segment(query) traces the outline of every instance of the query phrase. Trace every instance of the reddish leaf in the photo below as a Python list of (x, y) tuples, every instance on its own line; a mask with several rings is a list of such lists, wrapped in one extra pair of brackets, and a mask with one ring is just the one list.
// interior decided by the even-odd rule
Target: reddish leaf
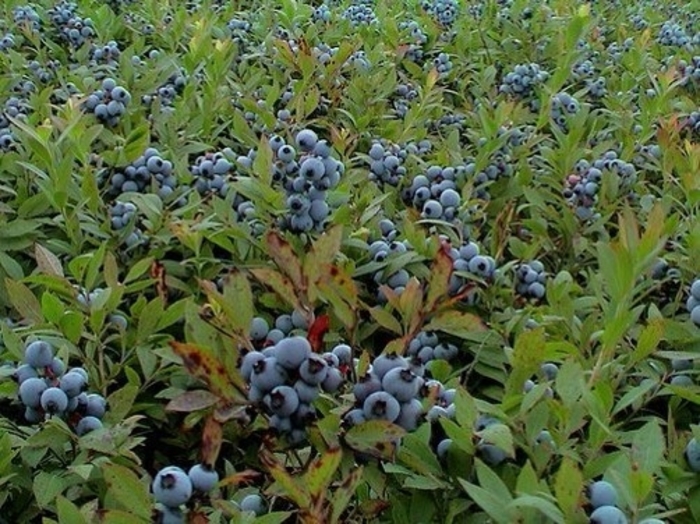
[(212, 416), (210, 416), (206, 419), (202, 435), (201, 452), (203, 463), (213, 467), (218, 457), (221, 447), (223, 439), (223, 425)]
[(321, 352), (323, 349), (323, 337), (328, 332), (330, 324), (329, 316), (324, 314), (317, 317), (309, 328), (307, 338), (311, 345), (314, 352)]
[(443, 241), (433, 261), (426, 300), (425, 310), (428, 312), (435, 310), (438, 302), (448, 297), (450, 279), (453, 271), (453, 262), (449, 252), (450, 246), (447, 242)]
[(163, 301), (164, 306), (167, 302), (168, 290), (166, 280), (166, 272), (165, 268), (161, 262), (154, 260), (151, 266), (150, 270), (150, 274), (151, 278), (155, 279), (156, 290), (159, 296)]
[(253, 470), (245, 470), (229, 476), (221, 480), (219, 484), (221, 487), (226, 486), (238, 486), (242, 484), (248, 484), (253, 482), (263, 475), (261, 473)]
[(273, 290), (277, 295), (288, 303), (293, 308), (300, 311), (304, 309), (300, 301), (297, 293), (291, 280), (274, 269), (268, 268), (255, 268), (250, 270), (253, 275), (259, 282)]

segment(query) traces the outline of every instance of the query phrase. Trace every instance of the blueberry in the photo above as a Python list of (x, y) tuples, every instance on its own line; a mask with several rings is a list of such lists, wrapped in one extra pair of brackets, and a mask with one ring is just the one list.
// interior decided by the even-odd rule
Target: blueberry
[(414, 398), (409, 401), (401, 404), (400, 413), (395, 422), (397, 425), (408, 431), (412, 431), (416, 429), (423, 413), (423, 408), (421, 403), (418, 399)]
[(86, 396), (87, 405), (85, 410), (85, 414), (100, 419), (103, 417), (106, 411), (106, 399), (98, 394), (90, 394)]
[(356, 408), (347, 412), (344, 416), (343, 419), (345, 422), (352, 426), (358, 425), (366, 421), (363, 409)]
[(691, 470), (695, 472), (700, 472), (700, 443), (693, 437), (686, 446), (685, 451), (685, 457)]
[(328, 366), (325, 360), (320, 356), (311, 353), (299, 366), (299, 375), (304, 381), (311, 385), (318, 385), (324, 381), (328, 372)]
[(484, 461), (488, 464), (494, 466), (498, 465), (507, 459), (508, 456), (506, 452), (500, 448), (494, 445), (482, 442), (477, 443), (477, 448), (481, 454)]
[(103, 427), (101, 420), (93, 416), (84, 416), (78, 423), (76, 427), (76, 433), (80, 436)]
[(390, 354), (382, 354), (375, 358), (372, 364), (372, 372), (381, 380), (388, 371), (394, 368), (401, 367), (401, 368), (406, 367), (408, 363), (405, 358), (397, 354), (392, 353)]
[(439, 442), (436, 450), (437, 454), (440, 459), (444, 459), (448, 451), (452, 445), (452, 439), (444, 439)]
[(274, 353), (278, 363), (288, 370), (292, 370), (297, 369), (300, 365), (311, 353), (311, 345), (305, 337), (295, 336), (284, 339), (274, 346)]
[(86, 388), (87, 384), (82, 374), (74, 371), (70, 371), (60, 378), (60, 388), (65, 392), (68, 397), (74, 397), (78, 395)]
[(250, 334), (251, 338), (255, 341), (260, 341), (265, 340), (268, 334), (269, 330), (269, 325), (265, 319), (260, 317), (254, 317), (251, 322), (250, 330)]
[(382, 388), (400, 402), (408, 402), (417, 395), (421, 385), (419, 378), (410, 369), (397, 367), (390, 370), (386, 373), (382, 379)]
[(256, 516), (260, 516), (266, 512), (266, 506), (265, 502), (260, 495), (256, 494), (251, 494), (243, 498), (240, 503), (240, 507), (241, 511), (251, 512), (255, 513)]
[(548, 362), (541, 365), (540, 370), (546, 380), (555, 380), (558, 372), (558, 366), (553, 363)]
[(621, 510), (614, 506), (601, 506), (594, 511), (590, 516), (589, 522), (592, 524), (627, 524), (628, 520)]
[(302, 379), (295, 381), (294, 388), (301, 402), (310, 403), (314, 401), (319, 395), (319, 390), (317, 386), (309, 384)]
[(38, 377), (38, 373), (34, 367), (28, 364), (20, 364), (16, 369), (13, 374), (13, 379), (20, 384), (26, 380), (30, 378), (34, 378)]
[(331, 367), (328, 370), (326, 377), (322, 383), (321, 382), (321, 386), (325, 392), (332, 393), (337, 391), (342, 385), (344, 381), (343, 375), (339, 369)]
[(29, 365), (33, 366), (35, 368), (42, 368), (51, 366), (54, 356), (54, 351), (52, 346), (47, 342), (39, 340), (28, 344), (25, 349), (24, 362)]
[(315, 146), (318, 141), (318, 137), (316, 133), (309, 129), (305, 129), (298, 132), (295, 138), (295, 141), (298, 147), (303, 151), (308, 152), (312, 150)]
[(41, 398), (43, 393), (48, 387), (45, 380), (35, 377), (30, 377), (22, 382), (19, 387), (19, 395), (22, 402), (26, 407), (37, 409), (41, 407)]
[(358, 403), (363, 403), (367, 397), (373, 393), (381, 390), (382, 384), (378, 376), (372, 373), (368, 373), (359, 379), (359, 381), (353, 386), (353, 393)]
[(156, 475), (153, 481), (152, 486), (153, 493), (156, 501), (168, 507), (177, 507), (187, 502), (191, 497), (193, 489), (192, 483), (188, 475), (180, 467), (170, 466), (160, 470)]
[(205, 464), (199, 464), (192, 466), (188, 472), (188, 475), (191, 481), (193, 488), (201, 492), (209, 492), (216, 486), (219, 481), (219, 476), (216, 470)]
[(289, 417), (294, 413), (299, 405), (299, 397), (294, 388), (282, 385), (276, 387), (265, 397), (264, 402), (271, 412), (281, 417)]
[(43, 391), (40, 400), (41, 406), (44, 410), (46, 412), (50, 414), (60, 414), (67, 410), (68, 404), (68, 397), (60, 388), (54, 387), (50, 387)]
[(265, 359), (259, 360), (253, 364), (250, 384), (262, 391), (269, 391), (284, 383), (286, 379), (286, 374), (284, 368), (279, 365), (276, 357), (266, 357)]
[(393, 423), (400, 415), (400, 404), (393, 396), (386, 392), (382, 391), (378, 391), (368, 396), (364, 401), (363, 408), (365, 418), (369, 420), (377, 419), (386, 420)]
[(608, 482), (603, 480), (601, 480), (593, 483), (589, 486), (588, 495), (590, 502), (594, 509), (603, 506), (617, 506), (617, 492), (614, 486)]

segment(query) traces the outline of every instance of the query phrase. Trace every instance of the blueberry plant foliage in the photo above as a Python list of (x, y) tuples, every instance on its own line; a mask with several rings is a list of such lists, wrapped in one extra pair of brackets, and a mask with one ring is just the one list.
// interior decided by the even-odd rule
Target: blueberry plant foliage
[(562, 523), (694, 523), (700, 521), (700, 314), (700, 6), (699, 2), (521, 0), (332, 0), (314, 1), (6, 0), (0, 7), (0, 522), (61, 523)]

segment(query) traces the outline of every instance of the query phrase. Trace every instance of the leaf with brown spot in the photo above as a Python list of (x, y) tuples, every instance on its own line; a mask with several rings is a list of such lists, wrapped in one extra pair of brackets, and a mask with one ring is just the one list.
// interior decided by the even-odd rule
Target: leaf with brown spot
[(191, 412), (205, 409), (214, 405), (219, 401), (218, 397), (205, 390), (192, 390), (190, 391), (186, 391), (171, 400), (165, 407), (166, 411), (185, 412)]
[(327, 273), (327, 266), (331, 265), (340, 251), (343, 232), (343, 228), (340, 224), (333, 227), (319, 237), (313, 244), (308, 254), (304, 257), (303, 272), (309, 284), (309, 301), (314, 302), (318, 297), (317, 284), (323, 280)]
[(348, 330), (352, 330), (357, 321), (356, 317), (356, 313), (358, 306), (358, 292), (356, 284), (349, 274), (344, 269), (332, 264), (327, 264), (322, 269), (322, 278), (317, 283), (318, 291), (322, 299), (331, 304), (333, 313), (345, 326)]
[(300, 311), (305, 309), (302, 305), (296, 292), (292, 282), (288, 277), (283, 275), (275, 270), (270, 268), (255, 268), (250, 270), (251, 274), (262, 284), (272, 289), (278, 296), (284, 300), (293, 308)]
[(269, 473), (282, 488), (284, 496), (296, 504), (302, 510), (309, 510), (311, 507), (311, 496), (306, 485), (303, 483), (302, 479), (293, 477), (279, 461), (269, 451), (263, 450), (260, 456), (261, 461)]
[(435, 310), (438, 302), (449, 296), (449, 284), (453, 269), (453, 262), (449, 252), (450, 247), (448, 243), (443, 241), (435, 257), (431, 266), (431, 271), (425, 306), (425, 311), (430, 312)]
[(231, 420), (236, 420), (244, 424), (250, 424), (250, 418), (247, 412), (247, 406), (233, 403), (230, 404), (217, 406), (213, 414), (216, 420), (222, 423), (225, 423)]
[(328, 450), (324, 453), (316, 458), (309, 464), (308, 468), (303, 477), (311, 496), (314, 501), (318, 508), (317, 500), (321, 497), (331, 484), (333, 477), (339, 466), (342, 458), (342, 450), (339, 446)]
[(423, 305), (424, 295), (422, 286), (419, 280), (415, 277), (411, 277), (406, 285), (404, 290), (399, 297), (399, 307), (402, 317), (405, 333), (411, 333), (417, 330), (422, 322)]
[(217, 421), (215, 417), (210, 415), (205, 422), (202, 435), (201, 450), (202, 462), (212, 467), (214, 466), (219, 455), (223, 439), (223, 425)]
[(188, 524), (207, 524), (210, 522), (206, 514), (199, 510), (190, 510), (187, 514), (187, 520)]
[(307, 287), (299, 258), (294, 252), (290, 244), (275, 231), (270, 231), (266, 236), (266, 241), (267, 251), (276, 264), (278, 268), (288, 276), (295, 290), (300, 293), (305, 293)]
[(204, 381), (211, 392), (225, 402), (233, 403), (236, 399), (240, 403), (246, 402), (234, 386), (234, 380), (241, 384), (240, 391), (244, 388), (242, 377), (232, 377), (228, 375), (222, 363), (209, 349), (192, 344), (171, 341), (170, 346), (177, 355), (181, 357), (186, 368), (191, 375)]
[(390, 503), (388, 501), (380, 499), (371, 499), (365, 501), (359, 506), (359, 510), (362, 515), (366, 518), (375, 518), (389, 507), (390, 507)]
[(448, 310), (435, 315), (423, 329), (427, 331), (441, 331), (458, 337), (465, 338), (471, 333), (479, 331), (486, 331), (486, 327), (481, 318), (473, 314), (452, 310)]
[(370, 420), (353, 427), (345, 434), (344, 439), (347, 445), (356, 451), (374, 456), (374, 457), (386, 460), (393, 460), (397, 449), (397, 441), (407, 432), (402, 428), (385, 420)]
[(222, 487), (227, 486), (237, 486), (245, 484), (249, 484), (255, 481), (263, 475), (257, 471), (248, 469), (234, 474), (226, 477), (220, 481), (219, 485)]
[(163, 301), (164, 306), (167, 302), (168, 294), (168, 289), (166, 281), (166, 271), (164, 265), (158, 261), (154, 260), (151, 266), (150, 270), (150, 274), (151, 278), (155, 279), (155, 284), (158, 295)]
[(330, 524), (337, 524), (341, 522), (341, 518), (348, 505), (352, 499), (362, 479), (363, 468), (360, 466), (351, 471), (349, 475), (342, 480), (341, 484), (336, 488), (331, 502), (332, 506), (332, 510)]

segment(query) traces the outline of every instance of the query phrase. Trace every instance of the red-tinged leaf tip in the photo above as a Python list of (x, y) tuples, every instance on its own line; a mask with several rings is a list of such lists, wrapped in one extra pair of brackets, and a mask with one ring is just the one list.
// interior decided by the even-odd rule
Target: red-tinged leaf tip
[(314, 352), (320, 352), (323, 348), (323, 338), (328, 331), (330, 326), (330, 319), (328, 315), (324, 314), (317, 317), (309, 329), (307, 337), (311, 345)]

